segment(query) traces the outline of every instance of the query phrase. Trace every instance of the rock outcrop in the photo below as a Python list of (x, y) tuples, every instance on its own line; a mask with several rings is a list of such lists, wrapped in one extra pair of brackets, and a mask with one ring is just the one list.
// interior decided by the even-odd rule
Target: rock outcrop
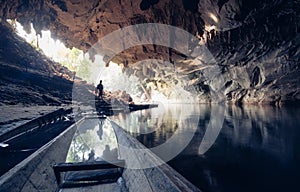
[[(214, 65), (219, 71), (217, 75), (208, 76), (204, 73), (212, 73), (207, 69), (200, 67), (196, 70), (192, 67), (198, 57), (187, 58), (176, 51), (167, 47), (156, 45), (145, 45), (135, 46), (126, 50), (112, 58), (107, 58), (125, 66), (124, 72), (128, 74), (134, 74), (141, 79), (147, 79), (157, 87), (163, 84), (167, 87), (179, 83), (187, 90), (195, 89), (199, 100), (205, 102), (214, 102), (214, 94), (230, 102), (249, 103), (278, 103), (300, 100), (299, 83), (299, 53), (299, 32), (300, 20), (299, 16), (300, 2), (296, 0), (184, 0), (173, 1), (169, 0), (93, 0), (89, 1), (71, 0), (41, 0), (11, 1), (3, 0), (0, 6), (0, 14), (2, 19), (16, 19), (29, 30), (31, 22), (38, 33), (44, 29), (49, 29), (55, 38), (59, 39), (69, 47), (73, 46), (85, 51), (90, 51), (93, 45), (107, 34), (130, 25), (145, 23), (160, 23), (175, 26), (185, 30), (198, 38), (200, 44), (206, 46), (216, 61)], [(150, 58), (165, 60), (183, 70), (182, 76), (177, 76), (175, 71), (170, 67), (157, 63), (154, 67), (152, 64), (136, 65), (134, 63)]]

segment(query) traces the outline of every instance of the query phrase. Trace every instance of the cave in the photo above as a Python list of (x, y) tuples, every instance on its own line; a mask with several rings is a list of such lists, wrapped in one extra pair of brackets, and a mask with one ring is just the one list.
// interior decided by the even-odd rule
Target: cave
[[(94, 106), (97, 95), (97, 85), (101, 79), (104, 85), (104, 97), (108, 102), (128, 105), (132, 104), (149, 103), (158, 104), (158, 113), (163, 112), (174, 115), (173, 121), (167, 118), (159, 124), (162, 130), (159, 134), (134, 133), (133, 135), (148, 148), (154, 147), (169, 138), (167, 130), (172, 127), (171, 133), (176, 132), (180, 123), (176, 115), (186, 118), (201, 109), (196, 127), (212, 128), (214, 134), (224, 134), (219, 143), (237, 145), (229, 153), (236, 151), (242, 162), (246, 162), (247, 149), (251, 157), (257, 157), (258, 150), (263, 160), (272, 159), (273, 166), (280, 166), (278, 154), (280, 149), (271, 150), (272, 142), (279, 142), (270, 127), (280, 131), (289, 117), (294, 121), (287, 123), (295, 135), (290, 143), (285, 140), (291, 133), (282, 132), (284, 147), (294, 146), (299, 151), (293, 139), (299, 138), (299, 130), (294, 130), (299, 124), (296, 117), (300, 100), (299, 32), (300, 28), (299, 1), (295, 0), (138, 0), (93, 0), (89, 1), (73, 0), (40, 0), (13, 1), (3, 0), (0, 5), (0, 107), (1, 111), (0, 132), (0, 151), (7, 147), (4, 135), (34, 119), (61, 108), (71, 107), (75, 113)], [(207, 145), (197, 152), (196, 156), (190, 155), (194, 147), (182, 149), (181, 155), (170, 160), (169, 165), (185, 177), (194, 185), (204, 191), (236, 191), (248, 189), (259, 191), (255, 186), (259, 186), (261, 181), (255, 180), (256, 184), (250, 188), (245, 181), (235, 186), (229, 181), (225, 181), (223, 172), (233, 170), (238, 175), (244, 175), (234, 165), (235, 161), (226, 156), (216, 145)], [(206, 141), (195, 137), (205, 137), (203, 130), (198, 129), (190, 140), (195, 146)], [(188, 154), (192, 163), (202, 171), (196, 175), (186, 162), (180, 167), (175, 167), (180, 161), (184, 162)], [(145, 114), (140, 114), (134, 121), (136, 125), (152, 121), (150, 128), (157, 117), (153, 114), (147, 122)], [(283, 186), (277, 184), (272, 187), (268, 179), (265, 190), (284, 190)], [(245, 144), (243, 139), (246, 134), (248, 138), (257, 138), (254, 142)], [(226, 166), (212, 157), (225, 156)], [(296, 174), (280, 168), (293, 181)], [(300, 159), (298, 154), (293, 159), (287, 151), (285, 155), (289, 156), (288, 162), (295, 163), (291, 160)], [(255, 159), (248, 166), (263, 165)], [(214, 127), (233, 129), (224, 133)], [(254, 177), (255, 173), (247, 169), (244, 173)], [(169, 108), (163, 104), (183, 106), (178, 108)], [(43, 184), (35, 186), (36, 190), (43, 188)], [(29, 191), (26, 186), (24, 181), (22, 190)], [(286, 189), (293, 189), (293, 183)], [(231, 140), (223, 140), (230, 135)], [(212, 161), (207, 161), (203, 153)], [(245, 169), (246, 164), (238, 164)], [(237, 121), (240, 116), (244, 122)], [(280, 177), (273, 176), (274, 181)], [(3, 185), (12, 187), (11, 183)], [(31, 40), (25, 39), (29, 35)], [(22, 30), (23, 37), (19, 36)], [(276, 156), (275, 160), (270, 157)], [(264, 179), (262, 175), (258, 178)]]
[[(234, 103), (238, 102), (247, 103), (283, 103), (299, 100), (298, 86), (298, 35), (299, 25), (297, 11), (297, 2), (266, 1), (254, 1), (250, 3), (246, 1), (220, 1), (216, 2), (210, 1), (149, 1), (144, 0), (140, 2), (92, 1), (83, 3), (79, 1), (26, 1), (22, 3), (16, 3), (12, 1), (4, 1), (1, 6), (1, 27), (6, 36), (2, 36), (1, 41), (2, 50), (7, 49), (2, 60), (13, 65), (26, 69), (35, 66), (41, 68), (50, 73), (51, 69), (58, 71), (59, 64), (46, 64), (42, 61), (32, 61), (32, 53), (24, 53), (21, 58), (14, 57), (8, 51), (17, 49), (11, 42), (22, 44), (13, 39), (13, 34), (6, 23), (6, 19), (17, 20), (29, 33), (31, 24), (38, 35), (43, 30), (50, 30), (53, 38), (58, 39), (69, 48), (75, 47), (89, 54), (90, 60), (94, 60), (96, 54), (101, 55), (106, 63), (113, 62), (123, 67), (123, 73), (129, 76), (133, 74), (142, 82), (152, 82), (155, 89), (158, 89), (157, 82), (164, 82), (167, 87), (176, 87), (179, 82), (181, 89), (192, 93), (198, 102), (218, 102), (222, 100)], [(209, 63), (209, 66), (218, 70), (218, 75), (205, 75), (208, 71), (201, 65), (207, 65), (209, 58), (200, 61), (200, 57), (212, 57), (214, 63)], [(226, 81), (234, 81), (239, 83), (240, 87), (232, 92), (233, 97), (226, 97), (228, 91), (234, 87), (226, 85)], [(126, 39), (113, 40), (115, 35), (122, 36), (120, 29), (127, 29), (127, 33), (131, 33), (131, 39)], [(5, 98), (6, 93), (1, 101), (5, 103), (27, 103), (22, 99)], [(214, 100), (210, 94), (217, 91), (225, 98)], [(186, 43), (180, 35), (186, 32), (193, 39)], [(151, 22), (175, 27), (174, 28), (160, 27), (150, 26)], [(66, 74), (71, 80), (75, 75), (61, 68), (61, 74)], [(202, 91), (197, 87), (200, 83), (208, 87), (212, 91)], [(256, 86), (258, 79), (255, 69), (259, 69), (261, 86)], [(163, 61), (174, 65), (174, 69), (170, 69), (168, 64), (164, 65)], [(188, 46), (186, 54), (179, 48)], [(168, 90), (164, 94), (167, 98), (173, 90)], [(198, 51), (199, 47), (208, 53), (203, 54)], [(263, 96), (258, 97), (252, 92), (259, 92)], [(240, 94), (249, 95), (242, 98), (237, 98)], [(136, 29), (129, 27), (145, 24)], [(162, 42), (164, 38), (169, 38), (170, 42)], [(110, 49), (116, 49), (120, 52), (112, 53)], [(64, 93), (65, 97), (70, 97), (69, 93)], [(222, 82), (215, 80), (222, 77)], [(96, 47), (101, 44), (102, 50)], [(120, 43), (112, 48), (112, 44)], [(153, 58), (153, 62), (146, 61)], [(159, 36), (164, 32), (164, 36)]]

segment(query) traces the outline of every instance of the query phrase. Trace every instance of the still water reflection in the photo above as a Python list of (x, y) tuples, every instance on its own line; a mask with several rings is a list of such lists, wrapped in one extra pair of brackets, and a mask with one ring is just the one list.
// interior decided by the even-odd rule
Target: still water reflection
[[(122, 115), (114, 118), (122, 127), (126, 127), (127, 130), (145, 145), (150, 148), (161, 145), (170, 139), (179, 130), (184, 133), (187, 130), (194, 135), (189, 142), (177, 156), (168, 162), (174, 168), (194, 184), (204, 191), (223, 191), (227, 192), (238, 191), (295, 191), (298, 187), (297, 183), (300, 176), (300, 118), (300, 109), (291, 107), (287, 108), (276, 108), (268, 106), (249, 106), (245, 107), (229, 106), (223, 108), (207, 105), (173, 105), (165, 106), (159, 108)], [(179, 140), (186, 137), (178, 137)], [(223, 116), (219, 113), (223, 111)]]
[(84, 162), (88, 161), (88, 162), (105, 160), (108, 161), (112, 161), (118, 159), (118, 149), (117, 140), (115, 134), (111, 125), (109, 121), (105, 119), (91, 118), (85, 120), (77, 126), (77, 129), (74, 136), (69, 149), (67, 156), (66, 162)]

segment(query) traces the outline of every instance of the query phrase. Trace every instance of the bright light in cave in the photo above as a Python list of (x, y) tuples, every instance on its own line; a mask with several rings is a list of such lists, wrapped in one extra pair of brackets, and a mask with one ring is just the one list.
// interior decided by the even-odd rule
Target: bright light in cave
[(97, 85), (101, 79), (102, 80), (106, 91), (114, 92), (117, 91), (126, 91), (132, 97), (135, 102), (151, 102), (174, 103), (182, 102), (187, 103), (193, 102), (194, 98), (181, 87), (174, 87), (169, 90), (170, 94), (167, 96), (160, 92), (153, 86), (150, 90), (151, 100), (149, 100), (141, 87), (141, 81), (134, 75), (129, 76), (125, 75), (122, 67), (116, 63), (110, 62), (109, 67), (106, 67), (106, 63), (104, 63), (102, 56), (96, 55), (94, 61), (89, 60), (88, 54), (84, 54), (81, 50), (74, 48), (70, 49), (65, 46), (61, 41), (52, 39), (50, 31), (41, 31), (41, 36), (37, 35), (31, 23), (31, 33), (29, 34), (24, 30), (22, 25), (16, 21), (8, 20), (9, 23), (14, 27), (17, 34), (23, 38), (30, 44), (37, 49), (41, 50), (43, 53), (54, 61), (58, 62), (72, 71), (76, 71), (76, 76), (81, 78), (92, 84)]
[(209, 17), (216, 23), (220, 22), (219, 21), (219, 19), (217, 18), (218, 17), (213, 14), (214, 13), (209, 13)]
[(96, 55), (95, 61), (93, 63), (88, 59), (88, 55), (83, 53), (83, 51), (74, 48), (72, 49), (67, 48), (61, 41), (52, 39), (50, 31), (41, 31), (42, 35), (37, 35), (31, 23), (31, 33), (29, 34), (24, 30), (22, 25), (16, 21), (8, 20), (8, 22), (14, 26), (17, 34), (24, 39), (30, 44), (37, 49), (40, 49), (47, 56), (53, 60), (60, 63), (68, 68), (73, 71), (76, 71), (76, 76), (80, 77), (96, 86), (99, 82), (100, 78), (103, 82), (107, 91), (111, 91), (124, 90), (128, 93), (136, 100), (141, 101), (138, 96), (140, 95), (139, 91), (137, 87), (139, 83), (137, 78), (133, 76), (127, 77), (122, 71), (121, 67), (115, 63), (111, 62), (108, 68), (103, 61), (102, 56)]
[[(18, 22), (14, 22), (17, 34), (23, 38), (30, 44), (35, 47), (42, 50), (44, 54), (53, 60), (57, 62), (61, 62), (65, 59), (65, 55), (69, 54), (72, 50), (68, 48), (59, 40), (55, 40), (51, 37), (51, 33), (49, 30), (45, 31), (43, 30), (41, 31), (42, 35), (37, 34), (31, 23), (31, 33), (28, 34), (23, 28), (23, 26)], [(79, 55), (79, 57), (83, 58), (83, 52), (81, 51)], [(9, 23), (12, 23), (12, 20), (8, 20)]]
[[(51, 38), (51, 32), (49, 31), (42, 31), (42, 37), (39, 37), (39, 46), (43, 51), (44, 53), (55, 61), (60, 62), (61, 60), (62, 51), (63, 52), (68, 52), (66, 51), (71, 49), (67, 49), (63, 43), (58, 40), (55, 40)], [(82, 54), (81, 52), (81, 56), (82, 58)]]
[(138, 89), (139, 83), (139, 82), (138, 78), (132, 75), (130, 76), (129, 77), (122, 72), (122, 68), (117, 64), (112, 62), (110, 62), (109, 67), (105, 67), (106, 63), (103, 61), (102, 56), (96, 55), (95, 59), (91, 73), (91, 79), (93, 79), (93, 82), (95, 86), (99, 83), (100, 80), (102, 80), (106, 90), (111, 91), (124, 90), (132, 96), (134, 100), (138, 100), (138, 96), (140, 95), (140, 90)]

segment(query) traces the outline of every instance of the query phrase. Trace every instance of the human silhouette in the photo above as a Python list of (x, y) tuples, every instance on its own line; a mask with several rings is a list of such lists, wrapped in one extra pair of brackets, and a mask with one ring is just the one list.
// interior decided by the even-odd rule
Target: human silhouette
[(100, 80), (99, 84), (97, 86), (98, 93), (98, 97), (101, 99), (103, 99), (103, 87), (102, 80)]
[(87, 155), (89, 156), (87, 161), (90, 161), (88, 162), (93, 161), (95, 160), (95, 152), (93, 148), (90, 153)]
[(102, 158), (107, 161), (112, 161), (117, 159), (118, 158), (118, 154), (117, 149), (110, 150), (110, 149), (109, 145), (105, 145), (105, 148), (102, 154)]

